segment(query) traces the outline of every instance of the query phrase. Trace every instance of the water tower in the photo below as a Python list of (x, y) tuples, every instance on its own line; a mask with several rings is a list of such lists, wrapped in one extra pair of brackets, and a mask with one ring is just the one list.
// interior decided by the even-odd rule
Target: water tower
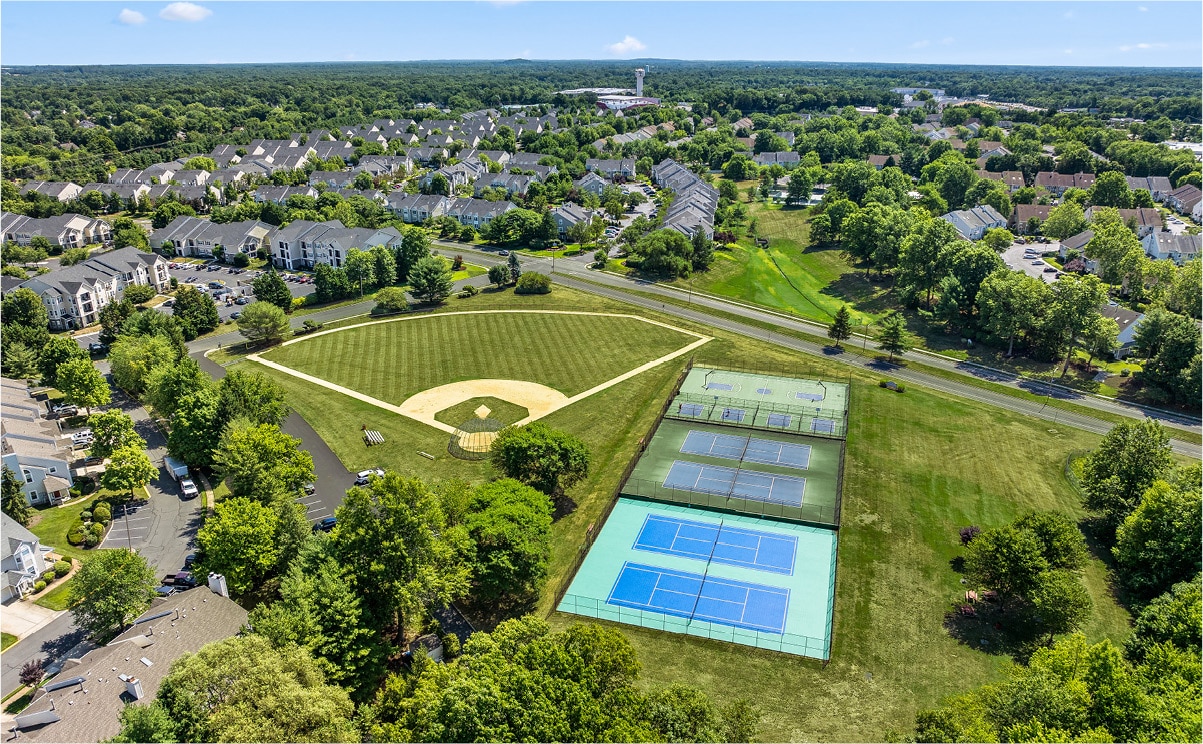
[(643, 82), (646, 71), (644, 68), (636, 68), (635, 72), (636, 78), (636, 86), (635, 95), (638, 97), (642, 97), (643, 93)]

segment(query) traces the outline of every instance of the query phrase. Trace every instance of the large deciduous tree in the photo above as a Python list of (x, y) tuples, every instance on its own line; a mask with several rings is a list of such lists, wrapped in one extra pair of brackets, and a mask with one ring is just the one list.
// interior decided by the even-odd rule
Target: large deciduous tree
[(902, 241), (899, 258), (899, 282), (917, 292), (926, 292), (926, 305), (930, 306), (933, 291), (943, 277), (948, 274), (952, 258), (962, 240), (955, 227), (945, 220), (933, 219), (921, 223)]
[(68, 607), (74, 616), (76, 625), (94, 636), (102, 636), (114, 627), (123, 628), (147, 609), (155, 595), (155, 571), (140, 554), (125, 550), (105, 550), (94, 554), (84, 561), (82, 566), (70, 584)]
[(106, 458), (119, 449), (130, 447), (141, 450), (146, 448), (146, 442), (136, 431), (134, 422), (130, 416), (117, 408), (93, 414), (89, 417), (88, 423), (94, 437), (88, 453), (93, 457)]
[(292, 312), (292, 296), (288, 286), (274, 268), (270, 267), (266, 272), (255, 278), (252, 282), (252, 288), (254, 296), (257, 301), (269, 303), (279, 308), (286, 313)]
[(1070, 360), (1085, 331), (1097, 321), (1099, 310), (1106, 300), (1106, 290), (1097, 277), (1091, 276), (1081, 277), (1067, 273), (1052, 285), (1052, 302), (1045, 317), (1044, 328), (1057, 343), (1058, 347), (1066, 349), (1061, 372), (1062, 377), (1067, 372)]
[(285, 402), (285, 392), (282, 386), (270, 377), (259, 372), (238, 370), (232, 370), (223, 377), (218, 386), (220, 404), (219, 415), (222, 422), (229, 422), (239, 418), (243, 418), (257, 424), (281, 425), (290, 411)]
[(361, 739), (352, 721), (353, 705), (345, 690), (327, 683), (320, 666), (306, 649), (297, 646), (273, 647), (268, 639), (252, 633), (212, 643), (175, 661), (161, 684), (157, 699), (175, 723), (178, 740), (186, 742), (229, 741), (355, 742)]
[(179, 358), (170, 340), (160, 335), (140, 336), (131, 336), (121, 335), (112, 347), (109, 356), (109, 361), (114, 381), (118, 387), (134, 395), (144, 394), (148, 382), (156, 368), (174, 365)]
[(239, 596), (250, 590), (276, 566), (277, 548), (276, 544), (277, 514), (273, 508), (247, 498), (234, 496), (216, 504), (214, 515), (207, 519), (197, 534), (197, 543), (204, 556), (204, 568), (225, 575), (230, 591)]
[(1156, 480), (1144, 493), (1137, 508), (1119, 525), (1113, 550), (1118, 574), (1123, 584), (1140, 596), (1151, 597), (1167, 590), (1170, 586), (1199, 572), (1203, 544), (1200, 537), (1203, 532), (1203, 504), (1200, 493), (1200, 470), (1197, 464), (1176, 474), (1172, 481)]
[(983, 281), (978, 294), (978, 303), (983, 323), (989, 331), (1008, 343), (1007, 357), (1013, 355), (1015, 339), (1021, 334), (1030, 334), (1037, 330), (1042, 311), (1051, 302), (1051, 291), (1046, 283), (1023, 272), (1002, 269), (993, 273)]
[(142, 447), (128, 445), (110, 452), (108, 465), (100, 476), (100, 482), (103, 487), (113, 491), (126, 492), (132, 496), (137, 488), (144, 486), (158, 474), (158, 469), (152, 462)]
[(33, 511), (23, 491), (23, 481), (18, 479), (16, 475), (6, 464), (2, 472), (2, 502), (0, 502), (0, 509), (4, 513), (24, 526), (28, 526), (33, 516)]
[(216, 328), (220, 321), (215, 301), (207, 294), (201, 292), (194, 287), (184, 285), (177, 290), (172, 311), (173, 316), (179, 320), (185, 340), (191, 340)]
[(87, 409), (108, 404), (111, 399), (111, 390), (104, 378), (88, 358), (75, 358), (58, 366), (55, 383), (67, 402)]
[(1083, 465), (1082, 482), (1085, 493), (1084, 504), (1088, 510), (1099, 514), (1107, 528), (1114, 529), (1135, 509), (1144, 493), (1158, 480), (1163, 479), (1170, 473), (1173, 463), (1168, 433), (1157, 421), (1146, 420), (1119, 423), (1105, 436), (1099, 446), (1088, 455)]
[(213, 456), (214, 466), (228, 483), (234, 496), (251, 498), (265, 504), (281, 497), (289, 498), (298, 494), (303, 486), (315, 478), (313, 460), (309, 452), (300, 448), (301, 441), (284, 433), (275, 424), (255, 424), (244, 419), (230, 423), (225, 431)]
[(367, 487), (350, 489), (336, 513), (338, 525), (332, 536), (332, 553), (350, 572), (352, 584), (362, 601), (369, 626), (380, 630), (413, 625), (432, 603), (442, 604), (463, 596), (468, 590), (471, 569), (462, 560), (469, 541), (462, 528), (449, 527), (439, 498), (421, 481), (389, 473), (384, 478), (374, 478)]
[(525, 606), (536, 598), (547, 575), (551, 552), (551, 535), (552, 513), (550, 501), (543, 494), (514, 480), (502, 479), (479, 487), (474, 491), (465, 524), (472, 542), (473, 601), (486, 605)]
[(68, 335), (54, 335), (49, 337), (39, 350), (39, 370), (41, 374), (43, 384), (57, 388), (57, 374), (59, 366), (69, 361), (78, 359), (86, 360), (90, 357), (74, 338)]
[(552, 429), (541, 422), (536, 422), (520, 427), (507, 427), (500, 432), (492, 445), (490, 456), (493, 467), (506, 476), (527, 484), (551, 496), (558, 496), (588, 475), (590, 463), (590, 456), (587, 446), (578, 438), (570, 434)]

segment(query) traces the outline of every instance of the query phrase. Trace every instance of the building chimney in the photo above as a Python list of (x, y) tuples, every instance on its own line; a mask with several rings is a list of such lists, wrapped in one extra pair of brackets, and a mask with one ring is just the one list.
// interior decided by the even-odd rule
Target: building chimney
[(229, 593), (224, 575), (215, 573), (210, 573), (208, 577), (208, 585), (213, 592), (229, 599)]
[(645, 68), (636, 68), (635, 72), (636, 78), (636, 88), (635, 95), (641, 97), (643, 94), (643, 83), (646, 72)]
[(126, 692), (136, 700), (141, 700), (144, 694), (140, 680), (137, 678), (129, 678), (125, 680)]

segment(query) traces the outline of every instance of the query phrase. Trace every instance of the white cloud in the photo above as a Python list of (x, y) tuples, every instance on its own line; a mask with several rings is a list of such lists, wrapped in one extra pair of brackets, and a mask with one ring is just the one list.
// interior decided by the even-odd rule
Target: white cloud
[(1120, 52), (1126, 52), (1134, 50), (1143, 50), (1167, 48), (1169, 44), (1161, 43), (1139, 43), (1135, 44), (1119, 46)]
[(623, 40), (607, 46), (607, 50), (613, 55), (618, 56), (628, 56), (634, 52), (640, 52), (647, 48), (645, 44), (636, 38), (630, 35), (626, 35)]
[(518, 54), (518, 58), (523, 59), (530, 59), (532, 56), (532, 50), (528, 48), (523, 50)]
[(1139, 5), (1138, 10), (1142, 12), (1146, 12), (1148, 11), (1148, 7), (1144, 6), (1140, 6)]
[(952, 45), (955, 41), (955, 37), (944, 37), (940, 42), (940, 44), (945, 45)]
[(160, 18), (170, 21), (198, 22), (212, 15), (212, 10), (190, 2), (174, 2), (163, 8), (159, 14)]
[(925, 40), (916, 41), (910, 45), (910, 48), (915, 49), (919, 49), (924, 48), (930, 45), (930, 41), (925, 39)]
[(118, 22), (127, 25), (139, 25), (144, 23), (146, 19), (144, 15), (137, 11), (126, 8), (121, 10), (117, 18)]
[(1075, 15), (1073, 11), (1065, 11), (1067, 12), (1063, 13), (1063, 18), (1067, 19), (1071, 19), (1075, 17)]
[(520, 4), (526, 0), (488, 0), (489, 4), (495, 7), (505, 7)]

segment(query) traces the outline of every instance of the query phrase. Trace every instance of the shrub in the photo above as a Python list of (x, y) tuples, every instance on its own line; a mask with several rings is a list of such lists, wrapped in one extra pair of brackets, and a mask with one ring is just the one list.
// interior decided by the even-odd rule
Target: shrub
[(85, 542), (85, 531), (83, 525), (78, 525), (70, 530), (67, 535), (68, 544), (74, 546), (79, 546)]
[(551, 280), (548, 276), (535, 272), (529, 272), (521, 274), (516, 283), (515, 290), (515, 294), (548, 294), (551, 290)]
[(71, 563), (67, 561), (61, 560), (54, 563), (54, 572), (57, 578), (67, 575), (71, 569)]
[(238, 268), (246, 268), (250, 263), (250, 256), (244, 253), (240, 252), (235, 254), (232, 260), (233, 265)]
[(80, 517), (84, 522), (88, 522), (92, 520), (93, 512), (89, 510), (81, 511)]
[(1125, 366), (1120, 372), (1120, 376), (1125, 378), (1131, 376), (1131, 370)]
[(123, 299), (129, 300), (132, 304), (137, 305), (145, 303), (149, 301), (155, 297), (156, 293), (155, 289), (148, 285), (134, 285), (126, 288), (123, 295)]
[(87, 548), (92, 548), (97, 546), (101, 539), (99, 536), (89, 531), (84, 534), (84, 543)]
[(105, 528), (104, 524), (97, 522), (93, 522), (89, 527), (89, 532), (94, 535), (98, 537), (103, 537), (105, 532)]
[(457, 636), (451, 633), (442, 636), (441, 640), (443, 647), (444, 659), (447, 660), (457, 657), (461, 651), (460, 642)]
[(452, 265), (452, 271), (460, 271), (463, 267), (464, 260), (462, 255), (457, 254), (454, 257)]
[(479, 294), (480, 289), (473, 285), (465, 285), (458, 296), (462, 299), (470, 298)]
[(40, 579), (48, 584), (53, 581), (57, 577), (55, 572), (52, 567), (41, 574)]
[(879, 387), (891, 390), (900, 393), (904, 392), (905, 390), (904, 386), (895, 382), (886, 380), (882, 380), (878, 382)]
[(976, 526), (968, 526), (960, 529), (960, 537), (962, 545), (968, 545), (982, 530)]
[(307, 299), (312, 304), (318, 304), (316, 300), (313, 299), (317, 294), (311, 294), (305, 297), (301, 297), (293, 298), (292, 303), (293, 310), (303, 307), (306, 303)]
[(34, 593), (38, 593), (44, 590), (48, 583), (42, 580), (38, 580), (34, 585)]
[(44, 663), (42, 659), (33, 659), (22, 666), (19, 673), (19, 680), (22, 685), (31, 686), (37, 685), (45, 675), (44, 668)]
[(106, 506), (97, 506), (92, 513), (92, 518), (94, 522), (108, 523), (111, 519), (111, 510)]
[(372, 312), (378, 314), (400, 312), (407, 310), (409, 306), (406, 296), (406, 291), (398, 287), (385, 287), (377, 292), (375, 298), (376, 304)]

